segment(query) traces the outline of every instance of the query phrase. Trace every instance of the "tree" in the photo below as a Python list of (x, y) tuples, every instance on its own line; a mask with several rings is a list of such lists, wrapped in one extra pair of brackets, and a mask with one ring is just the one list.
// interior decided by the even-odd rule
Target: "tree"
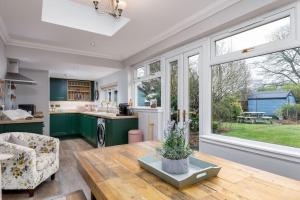
[(257, 62), (257, 66), (259, 66), (261, 70), (261, 72), (267, 79), (272, 81), (274, 84), (281, 85), (288, 84), (292, 83), (292, 84), (296, 85), (300, 84), (300, 48), (295, 48), (287, 50), (278, 52), (266, 55), (264, 60), (261, 62)]
[(245, 62), (245, 60), (241, 60), (213, 66), (212, 69), (212, 99), (213, 115), (213, 119), (218, 121), (219, 123), (224, 122), (229, 122), (236, 119), (237, 116), (243, 111), (241, 105), (240, 101), (247, 101), (248, 96), (249, 92), (249, 86), (251, 75), (248, 67)]
[[(261, 69), (263, 74), (268, 78), (273, 81), (273, 83), (278, 85), (291, 84), (289, 83), (296, 85), (300, 84), (300, 48), (295, 48), (286, 50), (266, 55), (264, 61), (256, 63)], [(291, 26), (287, 25), (282, 27), (277, 31), (276, 31), (269, 37), (274, 41), (287, 39), (290, 33), (290, 27)]]
[(157, 101), (158, 106), (161, 106), (161, 79), (159, 78), (155, 78), (153, 79), (149, 79), (151, 80), (144, 81), (140, 84), (138, 86), (138, 90), (142, 93), (145, 98), (145, 100), (149, 101), (152, 99), (156, 99)]
[(246, 100), (249, 92), (249, 85), (250, 79), (251, 77), (250, 72), (244, 60), (239, 60), (241, 61), (236, 61), (223, 64), (216, 65), (212, 67), (212, 97), (213, 102), (217, 102), (221, 101), (224, 97), (229, 96), (240, 96), (242, 100)]

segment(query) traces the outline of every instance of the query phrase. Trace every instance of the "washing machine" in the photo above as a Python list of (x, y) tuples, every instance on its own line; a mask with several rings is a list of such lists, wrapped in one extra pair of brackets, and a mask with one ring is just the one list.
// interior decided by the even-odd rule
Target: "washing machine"
[(101, 118), (98, 118), (97, 121), (97, 146), (100, 147), (105, 147), (105, 119)]

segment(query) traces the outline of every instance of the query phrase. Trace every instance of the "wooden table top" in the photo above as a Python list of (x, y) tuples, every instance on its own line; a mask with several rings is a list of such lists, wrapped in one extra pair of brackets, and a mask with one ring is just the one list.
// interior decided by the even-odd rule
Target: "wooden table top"
[(276, 175), (257, 169), (226, 160), (203, 153), (196, 152), (194, 156), (205, 161), (213, 163), (222, 167), (218, 177), (214, 177), (197, 184), (188, 187), (181, 190), (176, 189), (140, 167), (136, 158), (146, 155), (155, 153), (155, 148), (160, 143), (152, 142), (139, 143), (96, 149), (78, 153), (76, 156), (78, 163), (78, 168), (83, 177), (86, 181), (97, 200), (104, 199), (124, 200), (131, 199), (155, 199), (153, 200), (166, 199), (173, 200), (177, 199), (184, 200), (188, 199), (211, 200), (294, 200), (300, 200), (300, 181), (295, 180)]

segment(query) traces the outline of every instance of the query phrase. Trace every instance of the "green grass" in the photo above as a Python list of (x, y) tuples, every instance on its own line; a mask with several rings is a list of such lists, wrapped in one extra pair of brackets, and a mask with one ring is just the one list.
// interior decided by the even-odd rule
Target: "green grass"
[(232, 123), (222, 123), (222, 127), (229, 129), (231, 131), (221, 134), (223, 135), (235, 137), (252, 140), (260, 141), (270, 143), (283, 145), (300, 148), (300, 125), (291, 125), (269, 124), (252, 124)]

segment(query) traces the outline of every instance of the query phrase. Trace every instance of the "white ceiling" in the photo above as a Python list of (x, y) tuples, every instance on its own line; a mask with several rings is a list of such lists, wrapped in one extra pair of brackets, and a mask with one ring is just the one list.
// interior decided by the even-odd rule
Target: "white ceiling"
[[(237, 0), (153, 0), (126, 0), (127, 4), (127, 8), (125, 9), (124, 16), (130, 19), (130, 22), (112, 37), (101, 35), (48, 23), (41, 21), (42, 4), (42, 0), (0, 0), (0, 33), (8, 45), (38, 48), (48, 50), (62, 52), (66, 52), (95, 57), (104, 58), (122, 61), (145, 49), (190, 26), (191, 22), (196, 23), (205, 18), (204, 14), (207, 15), (208, 11), (213, 12), (221, 7), (224, 8), (224, 4), (229, 4)], [(92, 4), (92, 0), (71, 0), (74, 1), (86, 2), (86, 5), (91, 4), (91, 9), (93, 9)], [(1, 24), (1, 18), (4, 23)]]

